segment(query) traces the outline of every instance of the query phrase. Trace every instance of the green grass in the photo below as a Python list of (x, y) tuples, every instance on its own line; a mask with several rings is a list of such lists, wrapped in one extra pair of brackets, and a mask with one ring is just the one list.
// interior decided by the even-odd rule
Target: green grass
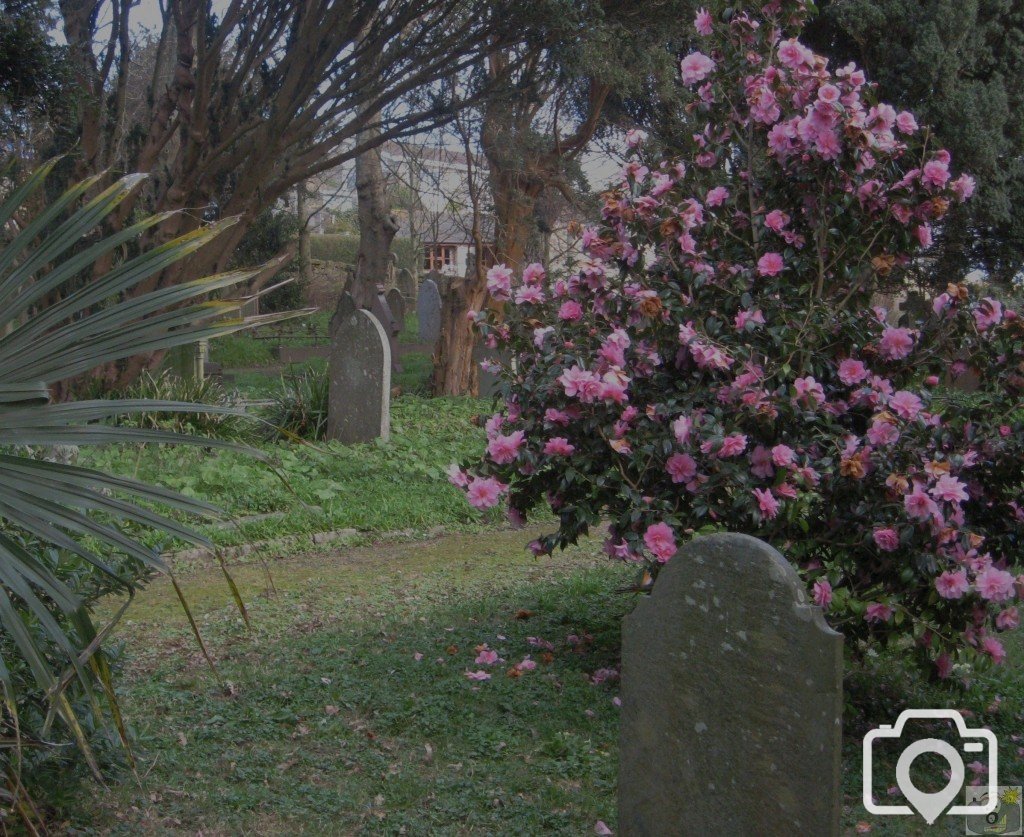
[[(462, 494), (448, 483), (444, 469), (452, 462), (480, 455), (484, 442), (483, 431), (471, 419), (486, 409), (484, 403), (473, 399), (429, 399), (406, 395), (392, 400), (392, 439), (387, 443), (346, 446), (334, 443), (299, 446), (292, 443), (267, 444), (262, 449), (272, 460), (272, 467), (244, 453), (194, 447), (160, 447), (108, 448), (84, 451), (81, 462), (152, 482), (211, 501), (236, 518), (277, 513), (277, 517), (230, 526), (198, 525), (217, 544), (226, 545), (303, 533), (353, 528), (366, 532), (401, 530), (424, 532), (440, 525), (452, 529), (473, 529), (500, 518), (497, 510), (482, 516), (467, 505)], [(184, 545), (169, 543), (165, 549)]]
[[(111, 832), (458, 834), (591, 834), (598, 819), (615, 829), (618, 711), (612, 702), (618, 684), (593, 685), (588, 677), (600, 668), (618, 667), (620, 621), (634, 601), (618, 589), (633, 578), (632, 570), (600, 558), (595, 541), (552, 559), (534, 560), (521, 548), (534, 531), (452, 536), (430, 542), (315, 553), (277, 562), (271, 567), (277, 593), (269, 592), (262, 570), (253, 564), (233, 570), (253, 621), (249, 632), (227, 600), (220, 572), (206, 567), (182, 578), (183, 587), (228, 687), (222, 690), (204, 667), (168, 585), (160, 581), (146, 591), (119, 632), (127, 645), (123, 701), (136, 734), (141, 784), (125, 772), (103, 790), (82, 775), (60, 772), (56, 811), (68, 826)], [(873, 818), (860, 808), (860, 738), (869, 725), (891, 721), (904, 705), (968, 707), (1000, 736), (1003, 783), (1019, 782), (1022, 764), (1010, 735), (1023, 731), (1024, 690), (1019, 673), (1024, 651), (1018, 640), (1011, 665), (978, 678), (970, 698), (952, 688), (919, 683), (891, 656), (851, 680), (874, 684), (845, 721), (843, 834), (853, 834), (857, 822), (869, 822), (875, 834), (960, 834), (964, 827), (959, 817), (926, 831), (909, 818)], [(483, 642), (505, 658), (488, 682), (472, 683), (465, 676)], [(505, 671), (529, 653), (540, 664), (514, 680)], [(531, 635), (551, 641), (555, 648), (548, 662), (527, 641)], [(593, 638), (578, 649), (567, 643), (569, 633)]]

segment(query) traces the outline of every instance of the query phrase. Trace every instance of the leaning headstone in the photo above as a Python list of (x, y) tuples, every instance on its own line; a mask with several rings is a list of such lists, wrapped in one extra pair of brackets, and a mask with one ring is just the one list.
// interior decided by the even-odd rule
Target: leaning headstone
[(746, 535), (718, 534), (692, 540), (660, 571), (652, 593), (623, 622), (619, 788), (619, 835), (757, 834), (766, 837), (789, 837), (796, 834), (833, 835), (839, 834), (842, 685), (842, 637), (828, 627), (819, 608), (809, 603), (804, 585), (787, 561), (768, 544)]
[(406, 268), (402, 268), (397, 272), (396, 279), (396, 286), (401, 293), (405, 300), (411, 304), (416, 298), (417, 292), (416, 281), (411, 271)]
[(372, 441), (378, 437), (386, 441), (390, 434), (389, 406), (391, 374), (391, 361), (388, 337), (379, 321), (370, 312), (357, 308), (350, 294), (344, 294), (330, 323), (329, 393), (327, 437), (347, 444)]
[(404, 330), (405, 324), (405, 303), (401, 292), (397, 288), (393, 288), (386, 292), (385, 298), (392, 315), (397, 324), (399, 333)]
[(435, 346), (440, 337), (441, 317), (441, 296), (436, 283), (428, 277), (421, 282), (417, 299), (417, 313), (420, 343)]

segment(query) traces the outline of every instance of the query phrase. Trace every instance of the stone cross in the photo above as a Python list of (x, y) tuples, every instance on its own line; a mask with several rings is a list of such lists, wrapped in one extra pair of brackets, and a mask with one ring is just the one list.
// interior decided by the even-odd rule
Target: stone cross
[(378, 319), (369, 312), (358, 308), (348, 293), (342, 295), (330, 324), (331, 345), (329, 359), (329, 393), (327, 437), (348, 444), (372, 441), (378, 438), (388, 440), (390, 433), (390, 417), (391, 355), (388, 337)]
[(440, 337), (441, 317), (441, 297), (436, 283), (428, 277), (421, 282), (417, 299), (417, 312), (419, 331), (419, 342), (435, 347)]
[(828, 627), (819, 608), (809, 603), (804, 585), (791, 565), (771, 546), (743, 534), (716, 534), (695, 539), (680, 550), (659, 573), (652, 593), (623, 622), (619, 797), (619, 835), (636, 836), (725, 834), (783, 837), (800, 834), (826, 836), (839, 834), (842, 685), (842, 637)]

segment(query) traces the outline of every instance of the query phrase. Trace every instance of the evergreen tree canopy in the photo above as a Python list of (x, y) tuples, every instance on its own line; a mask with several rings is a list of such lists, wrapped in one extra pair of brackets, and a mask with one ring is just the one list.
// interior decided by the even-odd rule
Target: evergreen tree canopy
[(833, 66), (856, 60), (878, 84), (880, 97), (912, 111), (936, 132), (934, 147), (947, 147), (959, 165), (976, 177), (979, 188), (973, 200), (951, 211), (936, 249), (931, 278), (938, 284), (957, 280), (974, 267), (986, 270), (992, 280), (1007, 283), (1024, 268), (1024, 82), (1024, 3), (1019, 0), (823, 0), (820, 13), (803, 35), (805, 42), (830, 56)]

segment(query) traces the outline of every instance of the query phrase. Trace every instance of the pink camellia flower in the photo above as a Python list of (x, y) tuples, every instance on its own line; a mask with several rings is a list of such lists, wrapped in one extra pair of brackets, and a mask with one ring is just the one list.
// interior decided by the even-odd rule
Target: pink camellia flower
[(990, 636), (986, 636), (982, 642), (982, 650), (991, 657), (994, 663), (1001, 664), (1006, 660), (1006, 652), (1004, 647), (1000, 641), (994, 637)]
[(499, 661), (499, 656), (497, 652), (490, 649), (486, 648), (480, 651), (478, 655), (475, 659), (475, 663), (479, 665), (493, 665)]
[(543, 449), (544, 454), (552, 456), (568, 456), (575, 452), (575, 446), (569, 443), (567, 439), (563, 437), (553, 437), (547, 441)]
[(914, 490), (904, 498), (905, 509), (909, 517), (915, 520), (926, 521), (930, 519), (939, 519), (940, 515), (937, 504), (925, 492), (920, 484), (915, 484)]
[(625, 138), (627, 146), (632, 149), (639, 147), (647, 138), (646, 132), (638, 129), (631, 129), (626, 132)]
[(840, 380), (848, 386), (852, 386), (863, 381), (870, 376), (870, 371), (862, 361), (850, 358), (846, 358), (839, 364), (838, 375)]
[(913, 114), (908, 111), (903, 111), (896, 116), (896, 127), (904, 134), (910, 135), (918, 130), (918, 125)]
[(974, 178), (969, 175), (964, 173), (950, 184), (951, 189), (961, 202), (970, 198), (973, 194), (976, 186)]
[(874, 421), (866, 433), (869, 442), (875, 446), (887, 446), (895, 443), (900, 437), (900, 433), (896, 427), (891, 423), (887, 421)]
[(986, 600), (998, 602), (1005, 601), (1014, 596), (1014, 577), (1008, 572), (991, 566), (976, 575), (975, 580), (975, 588), (980, 596)]
[(543, 265), (539, 263), (531, 263), (524, 268), (522, 276), (524, 283), (530, 285), (538, 284), (544, 280), (546, 276), (546, 271)]
[(762, 489), (756, 488), (751, 491), (757, 501), (759, 510), (764, 519), (770, 520), (776, 517), (778, 513), (780, 505), (778, 501), (773, 495), (770, 489)]
[(951, 659), (947, 653), (942, 653), (936, 660), (936, 670), (937, 674), (940, 679), (947, 679), (952, 672), (953, 664)]
[(821, 404), (825, 399), (825, 395), (822, 385), (811, 376), (805, 376), (794, 381), (794, 388), (797, 394), (797, 398), (805, 398), (810, 400), (817, 404)]
[(464, 673), (466, 678), (472, 681), (477, 681), (477, 682), (489, 680), (491, 679), (491, 674), (483, 670), (480, 670), (473, 672), (468, 671)]
[(879, 342), (878, 349), (883, 358), (890, 360), (902, 359), (909, 355), (914, 345), (914, 338), (913, 333), (910, 329), (902, 327), (886, 327)]
[(771, 450), (772, 460), (775, 465), (781, 467), (787, 467), (793, 464), (795, 460), (795, 451), (790, 447), (784, 444), (777, 444)]
[(726, 458), (736, 456), (743, 453), (747, 445), (747, 438), (745, 435), (736, 433), (725, 437), (718, 452), (719, 458)]
[(677, 547), (672, 528), (664, 522), (659, 522), (648, 527), (644, 534), (644, 542), (660, 563), (665, 563), (676, 553)]
[(674, 483), (681, 483), (688, 482), (693, 479), (697, 472), (697, 466), (695, 461), (690, 455), (677, 453), (671, 456), (666, 463), (666, 470), (671, 477)]
[(511, 281), (513, 274), (512, 269), (503, 264), (498, 264), (488, 270), (486, 275), (488, 291), (495, 300), (502, 301), (508, 299), (511, 291)]
[(712, 59), (699, 51), (695, 51), (684, 57), (680, 63), (681, 81), (688, 86), (692, 85), (703, 80), (714, 71), (716, 65)]
[(545, 296), (541, 288), (535, 285), (527, 285), (525, 284), (516, 291), (514, 299), (517, 304), (538, 304), (545, 302)]
[(471, 479), (467, 488), (467, 498), (469, 503), (476, 508), (483, 509), (495, 506), (506, 487), (496, 479), (492, 477), (486, 478), (475, 478)]
[(813, 601), (820, 607), (827, 610), (831, 603), (833, 595), (831, 583), (826, 579), (818, 579), (813, 586)]
[(797, 69), (812, 62), (814, 56), (812, 51), (800, 43), (795, 37), (781, 42), (778, 49), (778, 56), (780, 61), (786, 66), (792, 69)]
[(915, 418), (923, 408), (923, 404), (920, 398), (915, 394), (905, 390), (896, 391), (891, 397), (888, 406), (899, 416), (908, 420)]
[(507, 435), (499, 435), (490, 440), (487, 446), (487, 450), (490, 457), (496, 464), (508, 464), (515, 460), (525, 440), (525, 435), (523, 431), (517, 431)]
[(556, 381), (562, 385), (566, 395), (570, 397), (579, 397), (585, 400), (595, 397), (600, 386), (600, 379), (593, 373), (574, 365), (563, 373)]
[(930, 490), (930, 494), (937, 499), (953, 503), (965, 502), (969, 497), (966, 486), (963, 482), (948, 474), (944, 474), (938, 478), (935, 484)]
[(1020, 623), (1020, 617), (1018, 609), (1014, 607), (1005, 609), (998, 614), (996, 618), (996, 627), (1000, 630), (1012, 630), (1018, 628)]
[(583, 310), (579, 303), (573, 300), (568, 300), (561, 305), (558, 312), (559, 319), (569, 321), (573, 321), (581, 319), (583, 315)]
[(867, 605), (865, 612), (865, 620), (869, 622), (888, 622), (892, 617), (894, 612), (891, 607), (885, 604), (875, 602)]
[(527, 654), (515, 667), (520, 671), (531, 671), (536, 669), (537, 663)]
[(452, 463), (447, 467), (446, 472), (449, 482), (457, 487), (464, 488), (468, 485), (469, 479), (466, 473), (456, 464)]
[(764, 479), (771, 478), (775, 473), (772, 461), (771, 451), (762, 445), (757, 445), (750, 454), (751, 472), (756, 476)]
[(784, 268), (784, 262), (782, 257), (779, 253), (773, 252), (767, 252), (758, 259), (757, 265), (759, 275), (764, 276), (774, 276), (779, 274)]
[(978, 307), (974, 310), (973, 314), (977, 327), (979, 331), (984, 331), (993, 326), (998, 324), (1003, 318), (1003, 308), (1001, 302), (990, 297), (986, 297), (980, 301)]
[(884, 551), (891, 552), (899, 549), (899, 536), (895, 529), (889, 527), (874, 530), (873, 535), (873, 539), (876, 545)]
[(914, 233), (920, 246), (924, 248), (930, 247), (933, 241), (931, 226), (927, 224), (921, 224), (914, 229)]
[(780, 210), (776, 209), (769, 212), (765, 217), (765, 226), (775, 232), (781, 234), (783, 230), (789, 223), (791, 219), (789, 215)]
[(711, 35), (713, 31), (713, 18), (706, 8), (699, 8), (696, 14), (694, 22), (694, 26), (698, 34), (705, 36)]
[(705, 201), (706, 205), (710, 207), (716, 207), (722, 205), (727, 199), (729, 195), (728, 189), (721, 186), (717, 186), (708, 191)]
[(838, 87), (830, 83), (826, 83), (819, 88), (818, 93), (818, 99), (827, 104), (833, 104), (839, 101), (841, 93)]
[(923, 166), (921, 178), (926, 185), (937, 187), (943, 187), (948, 181), (950, 176), (947, 163), (937, 159), (933, 159)]
[(672, 430), (678, 444), (683, 445), (687, 445), (693, 426), (692, 418), (681, 416), (672, 423)]
[(959, 599), (969, 591), (969, 585), (965, 571), (960, 570), (958, 571), (948, 571), (948, 570), (939, 575), (935, 580), (935, 587), (941, 597), (948, 599)]

